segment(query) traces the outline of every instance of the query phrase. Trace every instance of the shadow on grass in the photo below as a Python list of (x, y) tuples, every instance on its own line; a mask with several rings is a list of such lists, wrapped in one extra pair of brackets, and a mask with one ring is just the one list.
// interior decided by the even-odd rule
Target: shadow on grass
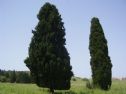
[[(94, 91), (93, 90), (89, 91), (83, 91), (75, 92), (71, 90), (69, 91), (55, 91), (54, 94), (94, 94)], [(47, 90), (45, 91), (48, 92), (50, 94), (53, 94), (49, 92), (51, 91)]]
[(53, 94), (78, 94), (72, 91), (68, 91), (66, 92), (56, 92)]
[[(79, 91), (81, 92), (77, 93), (73, 91), (70, 91), (66, 92), (56, 92), (53, 94), (90, 94), (89, 92), (85, 92)], [(92, 94), (94, 93), (90, 93)]]

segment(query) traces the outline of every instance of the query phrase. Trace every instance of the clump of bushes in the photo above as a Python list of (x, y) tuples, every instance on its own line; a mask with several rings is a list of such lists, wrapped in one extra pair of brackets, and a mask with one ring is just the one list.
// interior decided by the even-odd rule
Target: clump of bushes
[(93, 87), (93, 83), (88, 80), (86, 82), (86, 87), (90, 89), (91, 89), (95, 88)]
[(75, 79), (73, 76), (72, 81), (76, 81), (76, 77)]
[(88, 81), (88, 78), (83, 78), (82, 81)]

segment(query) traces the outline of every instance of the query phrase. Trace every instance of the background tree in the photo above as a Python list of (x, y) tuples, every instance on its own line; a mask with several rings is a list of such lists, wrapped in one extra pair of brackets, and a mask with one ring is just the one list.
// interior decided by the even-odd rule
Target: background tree
[(90, 37), (90, 41), (89, 46), (90, 54), (91, 58), (90, 63), (92, 71), (93, 86), (94, 84), (95, 88), (97, 86), (101, 88), (101, 89), (108, 90), (110, 88), (111, 84), (111, 73), (112, 75), (111, 70), (112, 66), (110, 58), (108, 55), (108, 50), (107, 41), (104, 34), (103, 30), (99, 21), (99, 19), (94, 17), (93, 19), (92, 17), (91, 24)]
[(17, 73), (17, 77), (16, 82), (19, 83), (30, 83), (31, 82), (31, 78), (28, 72), (20, 71), (18, 72)]
[(9, 82), (11, 80), (9, 79), (9, 75), (5, 70), (1, 70), (0, 68), (0, 82)]
[(16, 74), (14, 69), (11, 73), (10, 71), (10, 82), (12, 83), (16, 82)]
[(70, 58), (67, 50), (65, 47), (65, 40), (66, 42), (65, 35), (65, 28), (64, 28), (61, 16), (55, 6), (49, 3), (46, 3), (40, 10), (38, 15), (37, 16), (39, 21), (37, 26), (36, 26), (35, 30), (32, 31), (33, 35), (30, 45), (29, 50), (29, 55), (24, 61), (27, 67), (30, 69), (32, 77), (33, 77), (37, 85), (41, 87), (46, 87), (51, 89), (49, 90), (53, 93), (55, 88), (56, 89), (60, 90), (63, 89), (69, 89), (70, 87), (70, 81), (73, 74), (71, 70), (72, 68), (70, 65)]

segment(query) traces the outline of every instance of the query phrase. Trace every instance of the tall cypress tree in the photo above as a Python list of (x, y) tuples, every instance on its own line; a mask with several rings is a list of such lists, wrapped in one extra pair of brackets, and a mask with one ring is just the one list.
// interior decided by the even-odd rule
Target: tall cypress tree
[(56, 7), (53, 5), (49, 3), (45, 3), (43, 7), (42, 6), (37, 17), (39, 21), (35, 29), (35, 30), (32, 31), (33, 35), (30, 45), (29, 50), (29, 55), (24, 61), (27, 67), (30, 69), (32, 77), (33, 77), (37, 85), (41, 87), (46, 87), (51, 89), (49, 90), (53, 93), (55, 89), (62, 90), (64, 89), (65, 90), (70, 88), (70, 81), (73, 74), (71, 70), (72, 70), (72, 68), (70, 64), (70, 57), (68, 52), (65, 46), (65, 40), (66, 42), (65, 35), (65, 31), (64, 24), (62, 21), (61, 15), (59, 13)]
[(107, 41), (104, 34), (102, 27), (99, 21), (99, 19), (94, 17), (95, 18), (92, 18), (91, 22), (90, 37), (90, 41), (89, 46), (90, 54), (91, 58), (90, 63), (92, 71), (93, 86), (94, 84), (95, 88), (97, 86), (104, 90), (108, 90), (111, 86), (111, 73), (112, 75), (111, 70), (112, 66), (110, 58), (108, 55), (108, 50)]

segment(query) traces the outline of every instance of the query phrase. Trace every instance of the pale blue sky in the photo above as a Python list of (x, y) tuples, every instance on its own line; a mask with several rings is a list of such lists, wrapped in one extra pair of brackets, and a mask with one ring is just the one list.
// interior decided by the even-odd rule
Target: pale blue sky
[(110, 55), (113, 66), (112, 70), (113, 74), (113, 77), (126, 77), (126, 1), (124, 0), (0, 0), (0, 69), (11, 70), (28, 70), (28, 69), (23, 62), (26, 57), (28, 54), (28, 48), (32, 35), (31, 30), (36, 26), (38, 21), (36, 15), (38, 14), (39, 10), (41, 7), (45, 2), (49, 2), (55, 5), (58, 9), (65, 24), (64, 25), (66, 29), (66, 46), (70, 54), (71, 60), (71, 65), (72, 65), (75, 76), (86, 77), (91, 77), (90, 60), (90, 56), (88, 48), (89, 44), (90, 24), (91, 18), (94, 17), (98, 17), (103, 28), (107, 41), (108, 39), (109, 55)]

